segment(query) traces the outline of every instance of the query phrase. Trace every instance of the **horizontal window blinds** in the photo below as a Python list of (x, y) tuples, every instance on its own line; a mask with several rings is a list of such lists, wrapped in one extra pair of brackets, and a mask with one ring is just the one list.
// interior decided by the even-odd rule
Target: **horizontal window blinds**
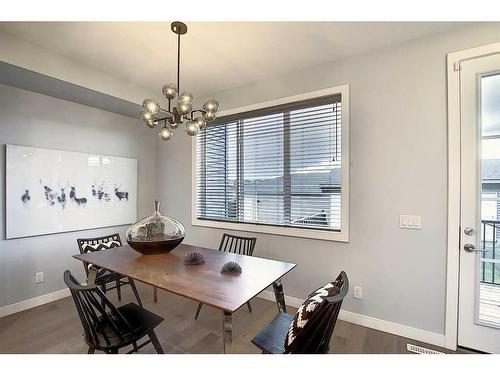
[(197, 176), (197, 201), (196, 214), (198, 219), (292, 227), (304, 227), (316, 229), (340, 231), (341, 220), (341, 95), (336, 95), (223, 117), (205, 128), (196, 138)]

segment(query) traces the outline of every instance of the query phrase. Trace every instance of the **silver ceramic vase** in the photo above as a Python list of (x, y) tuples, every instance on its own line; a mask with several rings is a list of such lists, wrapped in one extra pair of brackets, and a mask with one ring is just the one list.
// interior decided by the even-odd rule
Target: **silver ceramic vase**
[(154, 201), (154, 214), (141, 220), (129, 227), (126, 233), (126, 240), (133, 249), (143, 254), (155, 254), (168, 252), (172, 250), (183, 241), (185, 234), (185, 228), (179, 221), (171, 217), (162, 215), (159, 209), (160, 205), (160, 201)]

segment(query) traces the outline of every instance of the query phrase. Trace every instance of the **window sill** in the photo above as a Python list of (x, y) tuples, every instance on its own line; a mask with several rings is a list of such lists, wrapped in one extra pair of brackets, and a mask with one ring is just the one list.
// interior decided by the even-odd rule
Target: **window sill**
[(201, 220), (196, 218), (192, 218), (192, 225), (195, 226), (242, 231), (275, 235), (295, 237), (314, 239), (348, 243), (349, 239), (347, 231), (326, 231), (302, 228), (291, 228), (270, 226), (266, 225), (250, 224), (223, 222), (207, 220)]

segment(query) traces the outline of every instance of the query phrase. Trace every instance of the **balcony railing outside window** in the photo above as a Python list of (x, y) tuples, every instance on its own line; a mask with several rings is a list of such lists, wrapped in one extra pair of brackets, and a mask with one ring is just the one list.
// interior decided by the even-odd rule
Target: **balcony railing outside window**
[(481, 220), (481, 241), (482, 249), (487, 251), (481, 253), (480, 272), (480, 279), (481, 283), (484, 283), (496, 285), (500, 285), (500, 249), (498, 246), (497, 240), (500, 235), (500, 221), (494, 220)]

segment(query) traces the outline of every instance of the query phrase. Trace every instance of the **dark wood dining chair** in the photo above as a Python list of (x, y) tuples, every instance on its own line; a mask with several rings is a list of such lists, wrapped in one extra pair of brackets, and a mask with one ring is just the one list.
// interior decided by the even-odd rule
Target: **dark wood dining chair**
[[(297, 333), (292, 344), (288, 344), (294, 321), (295, 316), (285, 313), (280, 313), (262, 330), (252, 339), (252, 343), (258, 347), (265, 354), (291, 354), (295, 353), (314, 354), (325, 354), (329, 352), (329, 344), (338, 316), (343, 300), (348, 292), (349, 284), (347, 275), (343, 270), (332, 285), (335, 290), (335, 294), (327, 297), (321, 302), (311, 314), (305, 317), (301, 315), (301, 331)], [(316, 293), (312, 293), (304, 303), (305, 303)]]
[[(118, 300), (121, 301), (121, 286), (126, 285), (130, 285), (138, 303), (142, 306), (142, 303), (133, 279), (114, 272), (109, 271), (104, 269), (98, 268), (98, 270), (95, 283), (102, 289), (105, 294), (108, 290), (117, 289)], [(109, 249), (122, 246), (122, 242), (118, 233), (102, 237), (77, 239), (78, 246), (81, 254)], [(89, 270), (92, 265), (85, 262), (83, 264), (88, 277)], [(109, 284), (113, 284), (113, 286), (108, 286)]]
[[(255, 246), (257, 238), (246, 237), (242, 237), (228, 234), (224, 233), (221, 240), (219, 247), (219, 251), (229, 252), (244, 255), (252, 256)], [(199, 315), (203, 305), (202, 303), (199, 303), (197, 310), (195, 314), (195, 319), (197, 319)], [(249, 300), (246, 304), (250, 313), (253, 312)]]
[[(81, 285), (68, 269), (63, 275), (65, 283), (70, 290), (84, 331), (84, 338), (89, 348), (87, 354), (92, 354), (97, 350), (112, 354), (118, 354), (119, 349), (133, 344), (133, 349), (126, 354), (135, 353), (141, 348), (150, 343), (155, 347), (157, 354), (163, 354), (163, 350), (153, 329), (165, 319), (132, 302), (118, 308), (113, 305), (101, 289), (96, 285)], [(150, 338), (141, 344), (136, 343), (147, 335)]]

